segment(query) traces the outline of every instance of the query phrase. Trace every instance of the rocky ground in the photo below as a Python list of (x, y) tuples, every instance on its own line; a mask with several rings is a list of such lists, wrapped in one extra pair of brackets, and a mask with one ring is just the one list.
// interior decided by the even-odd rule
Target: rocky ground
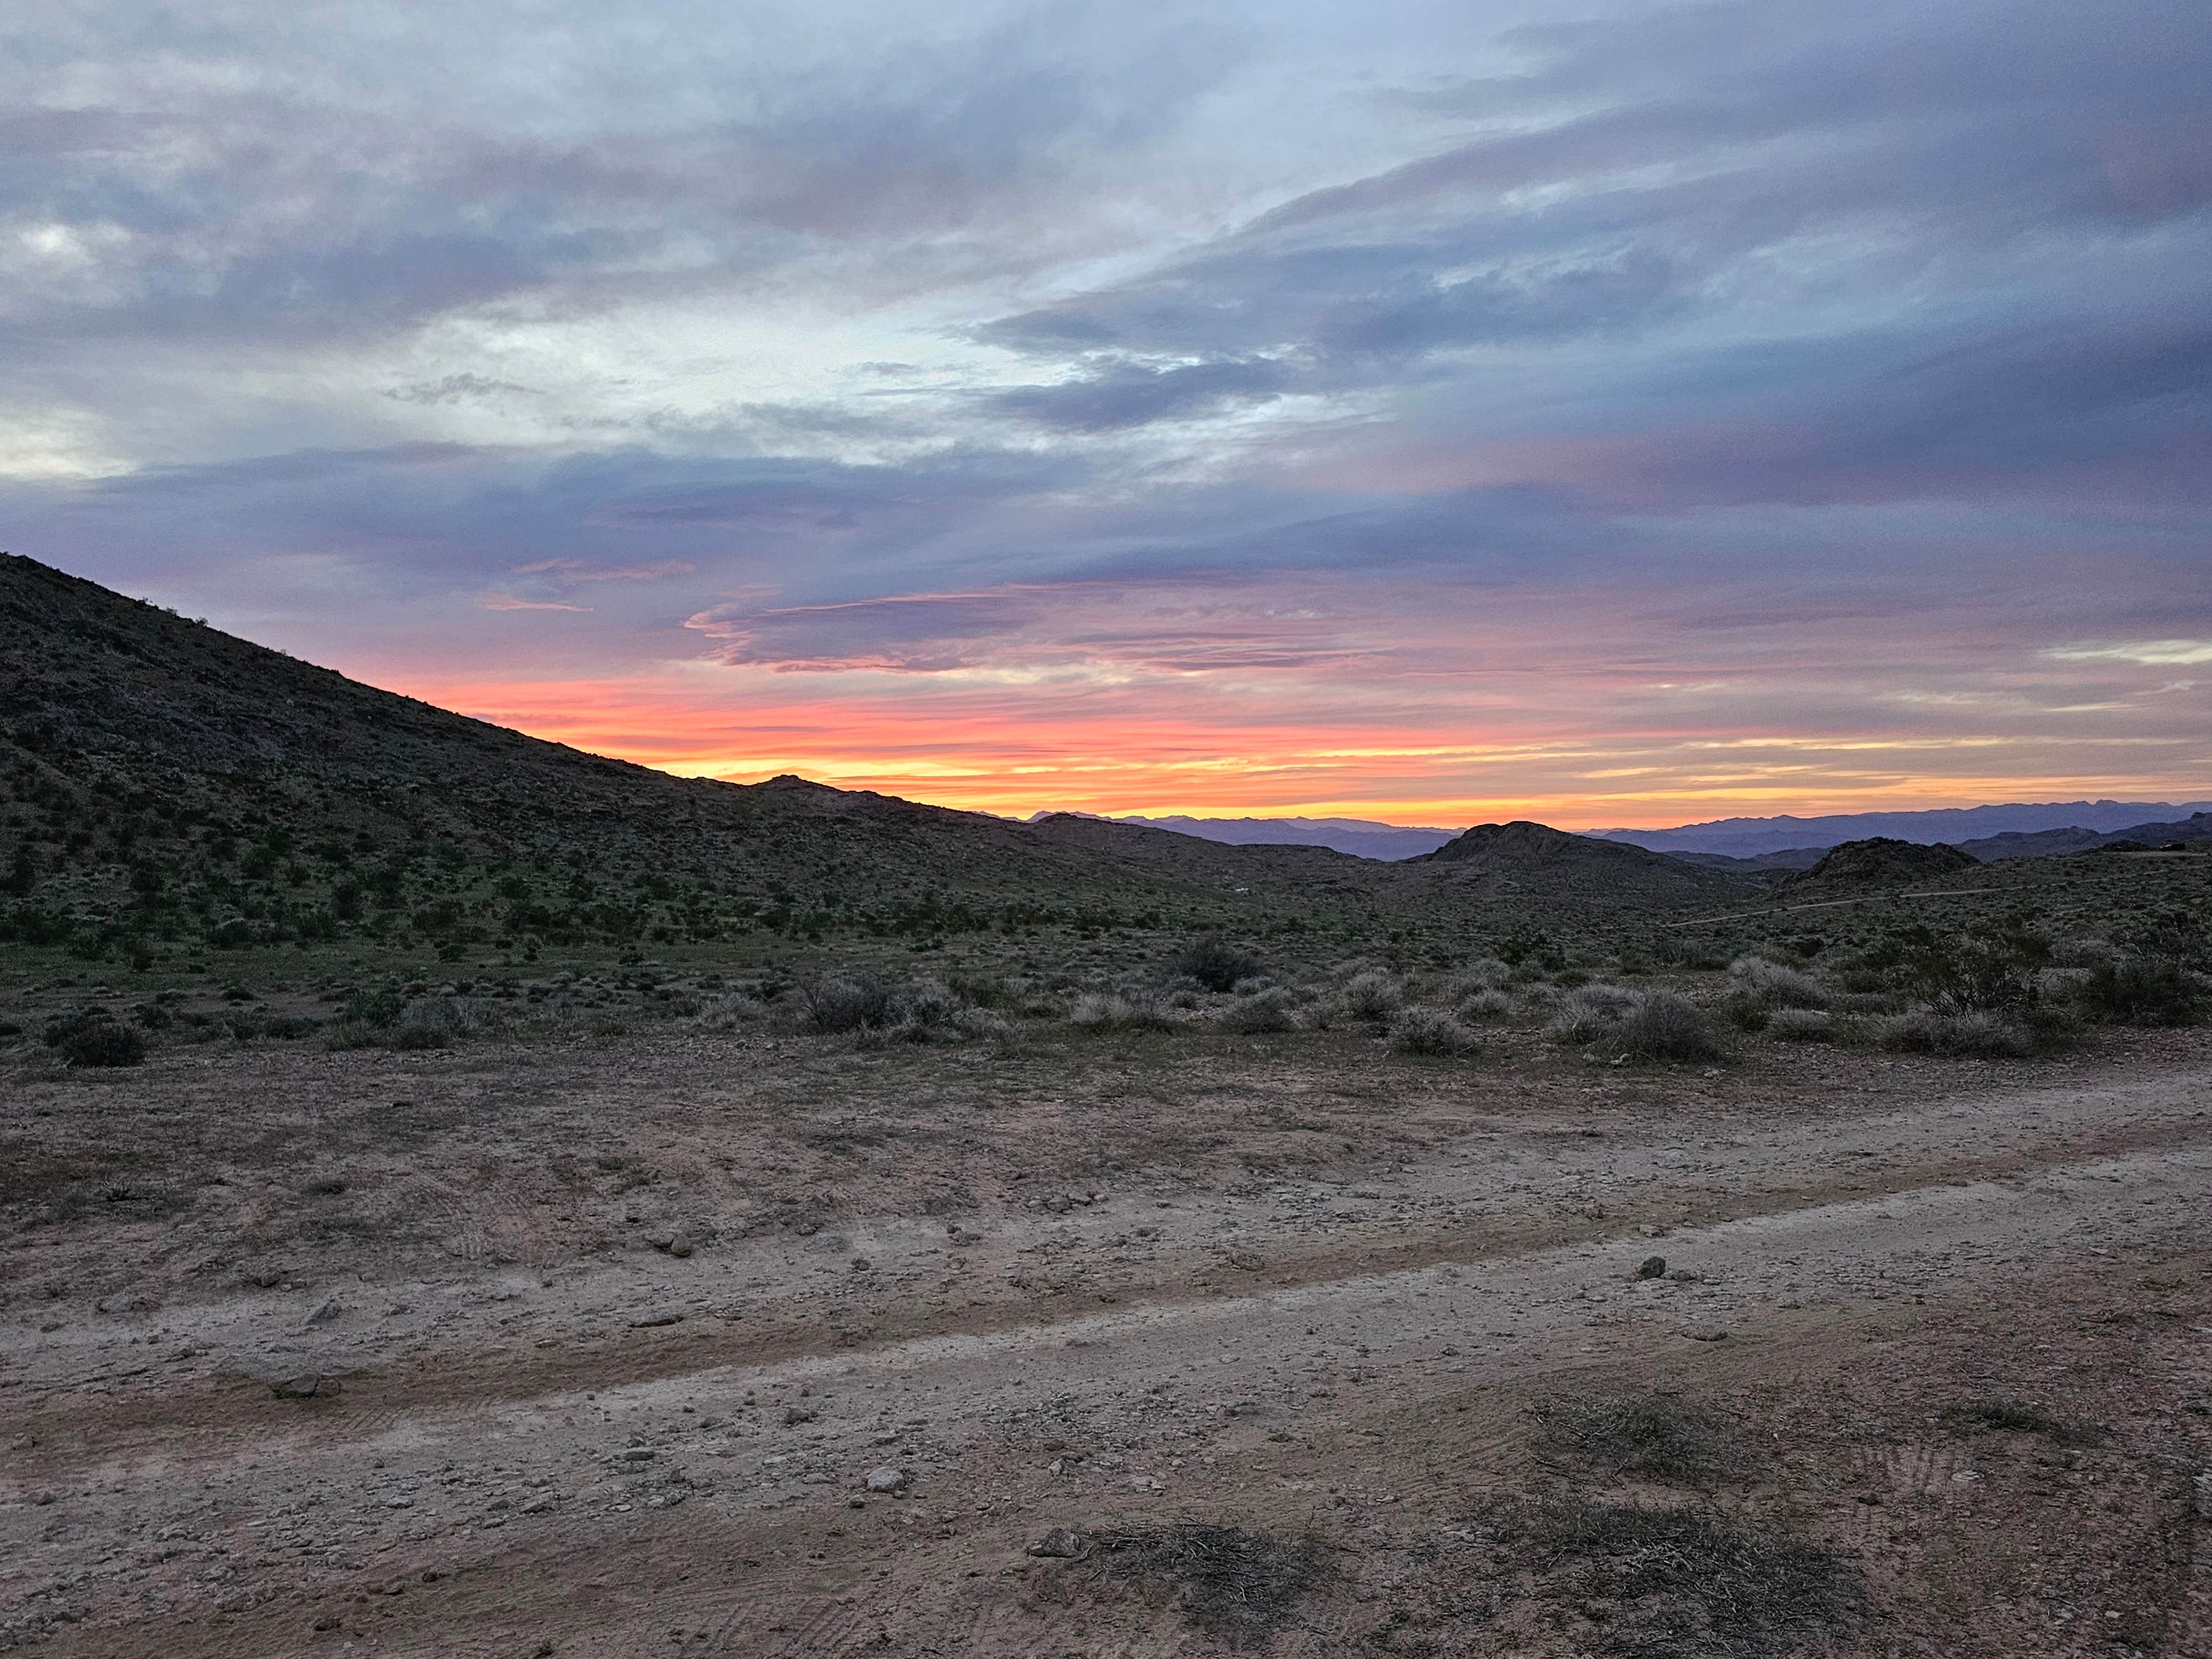
[(0, 1379), (0, 1644), (56, 1654), (2212, 1654), (2212, 1040), (2191, 1032), (2118, 1038), (2062, 1061), (1997, 1063), (1778, 1049), (1724, 1068), (1601, 1067), (1503, 1036), (1477, 1060), (1413, 1060), (1354, 1034), (1085, 1038), (1018, 1048), (877, 1049), (746, 1031), (394, 1054), (279, 1046), (165, 1048), (136, 1070), (12, 1078), (0, 1107), (8, 1186)]

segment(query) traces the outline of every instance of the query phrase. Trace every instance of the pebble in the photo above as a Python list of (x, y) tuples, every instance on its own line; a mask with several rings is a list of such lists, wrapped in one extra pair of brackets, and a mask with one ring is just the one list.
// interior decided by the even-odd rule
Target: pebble
[(1655, 1255), (1644, 1259), (1638, 1267), (1637, 1276), (1639, 1279), (1655, 1279), (1663, 1277), (1667, 1271), (1666, 1259), (1662, 1256)]
[(1026, 1553), (1031, 1557), (1058, 1559), (1077, 1559), (1082, 1553), (1081, 1540), (1077, 1534), (1068, 1528), (1056, 1528), (1048, 1532), (1042, 1538), (1028, 1546)]
[(906, 1489), (909, 1483), (909, 1476), (904, 1469), (885, 1465), (871, 1471), (866, 1478), (865, 1486), (869, 1492), (886, 1494), (896, 1493)]
[(629, 1322), (629, 1328), (650, 1328), (671, 1326), (682, 1322), (684, 1316), (682, 1313), (664, 1313), (637, 1318)]
[(695, 1246), (684, 1235), (678, 1234), (671, 1241), (667, 1248), (667, 1253), (673, 1257), (679, 1259), (690, 1258), (694, 1253)]
[(342, 1305), (334, 1300), (327, 1300), (307, 1316), (305, 1323), (309, 1326), (319, 1326), (336, 1321), (343, 1312)]
[(803, 1407), (794, 1406), (787, 1408), (782, 1414), (783, 1426), (791, 1427), (815, 1421), (817, 1414), (814, 1411)]
[(1717, 1342), (1727, 1340), (1729, 1334), (1726, 1330), (1699, 1328), (1686, 1328), (1680, 1334), (1689, 1340), (1702, 1342)]
[(623, 1462), (641, 1462), (653, 1461), (657, 1455), (657, 1452), (653, 1448), (641, 1446), (633, 1446), (620, 1451), (619, 1457)]

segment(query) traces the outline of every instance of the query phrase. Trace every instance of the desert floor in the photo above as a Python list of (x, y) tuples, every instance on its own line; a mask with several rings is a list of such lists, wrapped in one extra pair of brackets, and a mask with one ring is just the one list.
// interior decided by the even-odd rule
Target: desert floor
[[(1475, 1060), (1409, 1060), (1358, 1036), (1085, 1037), (1030, 1048), (864, 1049), (771, 1035), (672, 1036), (400, 1054), (276, 1046), (163, 1050), (140, 1069), (22, 1079), (0, 1102), (10, 1224), (0, 1264), (0, 1643), (58, 1655), (679, 1655), (2212, 1654), (2212, 1035), (2117, 1037), (2064, 1060), (1999, 1064), (1778, 1048), (1726, 1068), (1602, 1067), (1504, 1036)], [(1656, 1400), (1690, 1451), (1669, 1471), (1629, 1467), (1574, 1427), (1621, 1398)], [(1675, 1517), (1642, 1542), (1603, 1518)]]

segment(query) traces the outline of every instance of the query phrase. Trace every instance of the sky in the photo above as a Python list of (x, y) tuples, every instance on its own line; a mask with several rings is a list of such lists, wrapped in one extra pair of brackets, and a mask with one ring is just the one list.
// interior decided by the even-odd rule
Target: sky
[(876, 0), (335, 5), (301, 0), (90, 1), (14, 17), (0, 45), (0, 544), (385, 687), (605, 753), (741, 782), (785, 772), (978, 810), (1345, 816), (1447, 825), (1522, 816), (1571, 827), (2099, 796), (2178, 800), (2212, 795), (2212, 27), (2203, 0), (1710, 0), (893, 5)]

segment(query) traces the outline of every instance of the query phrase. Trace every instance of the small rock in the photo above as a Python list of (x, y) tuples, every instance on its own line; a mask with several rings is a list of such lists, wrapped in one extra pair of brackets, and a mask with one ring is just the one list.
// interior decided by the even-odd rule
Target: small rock
[(1672, 1282), (1686, 1284), (1700, 1282), (1700, 1275), (1695, 1272), (1684, 1268), (1679, 1268), (1666, 1275)]
[(675, 1234), (664, 1232), (647, 1236), (647, 1242), (657, 1250), (666, 1252), (671, 1250), (675, 1241)]
[(1042, 1538), (1028, 1546), (1026, 1553), (1031, 1557), (1058, 1559), (1077, 1559), (1082, 1553), (1081, 1540), (1076, 1533), (1068, 1528), (1056, 1528), (1048, 1532)]
[(1042, 1201), (1042, 1206), (1048, 1212), (1057, 1214), (1065, 1213), (1073, 1206), (1073, 1201), (1066, 1194), (1056, 1193), (1046, 1196)]
[(526, 1515), (536, 1515), (549, 1511), (554, 1505), (555, 1500), (551, 1494), (542, 1492), (525, 1499), (518, 1507), (520, 1513)]
[(795, 1426), (817, 1420), (817, 1414), (813, 1410), (794, 1406), (787, 1408), (782, 1415), (783, 1425), (787, 1427)]
[(678, 1234), (672, 1237), (667, 1248), (667, 1253), (673, 1257), (680, 1259), (690, 1257), (694, 1253), (695, 1247), (690, 1239), (682, 1234)]
[(1702, 1328), (1686, 1328), (1680, 1334), (1688, 1340), (1702, 1342), (1718, 1342), (1728, 1339), (1729, 1334), (1726, 1330)]
[(305, 1323), (309, 1326), (319, 1326), (332, 1322), (341, 1316), (344, 1310), (336, 1300), (327, 1300), (307, 1316)]
[(1656, 1279), (1663, 1277), (1667, 1271), (1666, 1259), (1662, 1255), (1654, 1255), (1644, 1259), (1638, 1267), (1637, 1277), (1640, 1279)]
[(655, 1449), (641, 1446), (633, 1446), (623, 1449), (618, 1455), (622, 1462), (641, 1462), (652, 1461), (658, 1455)]
[(276, 1397), (280, 1399), (303, 1400), (316, 1397), (319, 1395), (335, 1392), (335, 1385), (319, 1376), (313, 1374), (273, 1382), (270, 1386)]
[(629, 1328), (651, 1328), (671, 1326), (682, 1322), (684, 1316), (682, 1313), (666, 1313), (644, 1316), (629, 1322)]
[(905, 1490), (909, 1483), (909, 1476), (904, 1469), (886, 1466), (872, 1470), (866, 1476), (865, 1483), (867, 1492), (891, 1495)]

